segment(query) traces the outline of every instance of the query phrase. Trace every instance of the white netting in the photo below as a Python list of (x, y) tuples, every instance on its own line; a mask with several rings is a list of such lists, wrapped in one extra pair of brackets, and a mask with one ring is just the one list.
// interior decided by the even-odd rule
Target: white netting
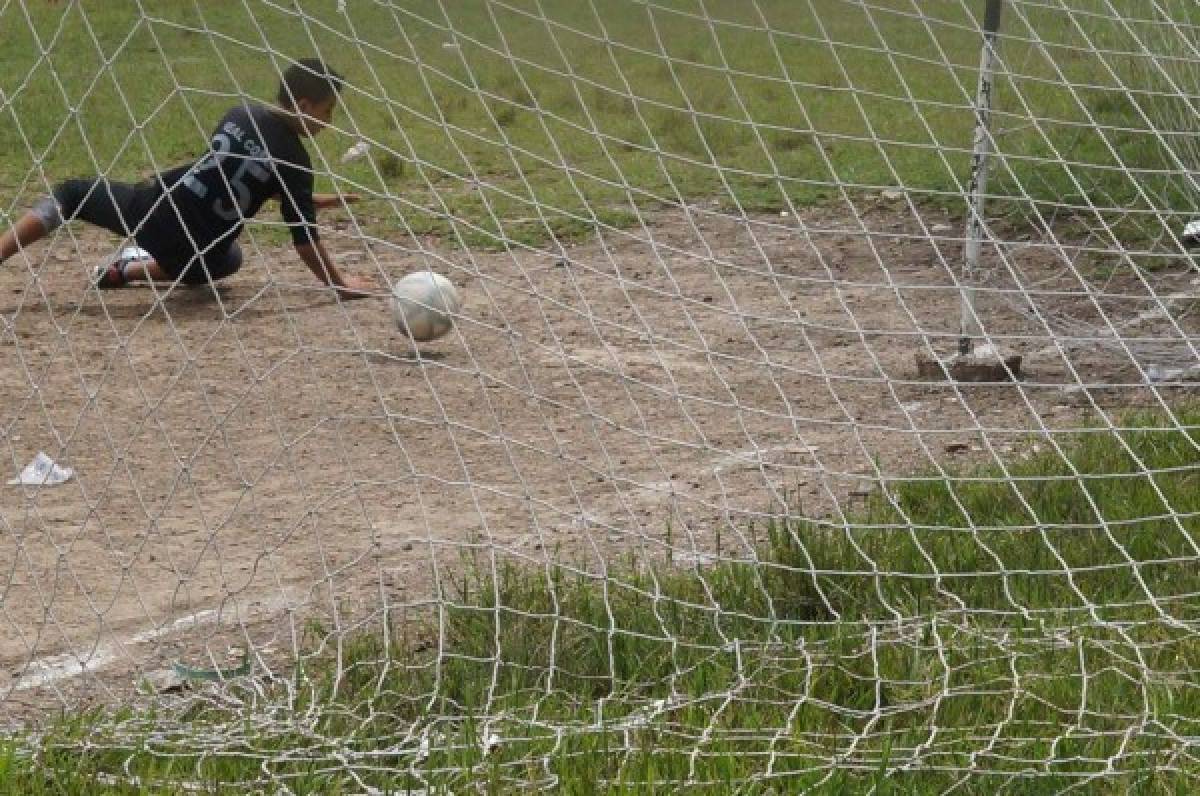
[[(1197, 209), (1197, 11), (1184, 0), (1004, 0), (997, 51), (985, 236), (972, 289), (986, 347), (1021, 355), (1021, 380), (979, 384), (918, 378), (917, 359), (950, 355), (957, 343), (984, 2), (906, 0), (407, 0), (0, 3), (0, 207), (10, 224), (65, 177), (101, 175), (132, 182), (201, 156), (220, 114), (239, 101), (269, 102), (290, 59), (319, 56), (347, 78), (332, 128), (309, 143), (319, 191), (364, 199), (321, 214), (321, 234), (341, 270), (375, 279), (380, 295), (352, 303), (320, 288), (296, 258), (277, 210), (248, 222), (243, 270), (216, 288), (160, 285), (99, 292), (85, 274), (124, 242), (73, 223), (0, 265), (0, 438), (13, 477), (40, 451), (74, 473), (59, 486), (4, 486), (0, 498), (0, 702), (15, 737), (12, 771), (27, 757), (102, 785), (195, 788), (219, 781), (268, 792), (362, 792), (695, 787), (748, 792), (1080, 788), (1188, 790), (1197, 771), (1198, 567), (1196, 273), (1180, 234)], [(452, 333), (415, 348), (395, 328), (385, 290), (404, 274), (428, 268), (450, 277), (464, 299)], [(52, 722), (62, 708), (98, 710), (82, 724)]]

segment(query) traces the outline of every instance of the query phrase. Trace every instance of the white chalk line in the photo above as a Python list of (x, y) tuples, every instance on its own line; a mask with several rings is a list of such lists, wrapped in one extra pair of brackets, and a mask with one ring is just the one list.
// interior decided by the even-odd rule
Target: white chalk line
[[(213, 624), (223, 613), (215, 609), (205, 609), (177, 619), (169, 623), (134, 634), (124, 639), (98, 645), (85, 653), (70, 652), (42, 657), (29, 662), (24, 668), (24, 672), (10, 686), (11, 690), (20, 691), (37, 688), (102, 670), (123, 658), (131, 658), (127, 647), (146, 644), (181, 630)], [(250, 613), (271, 615), (278, 611), (295, 605), (291, 593), (256, 603)]]

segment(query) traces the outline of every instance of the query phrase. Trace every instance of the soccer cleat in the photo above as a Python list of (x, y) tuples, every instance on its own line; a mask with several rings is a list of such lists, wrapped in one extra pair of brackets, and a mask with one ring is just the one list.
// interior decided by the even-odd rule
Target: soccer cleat
[(1185, 225), (1181, 237), (1181, 241), (1185, 247), (1191, 249), (1200, 247), (1200, 220), (1195, 220)]
[(117, 260), (97, 265), (93, 271), (93, 284), (100, 289), (114, 289), (124, 287), (127, 283), (124, 274), (123, 267), (126, 261)]
[(151, 255), (143, 249), (135, 246), (129, 246), (122, 249), (116, 257), (109, 261), (96, 266), (93, 271), (93, 284), (100, 289), (114, 289), (123, 287), (130, 283), (126, 275), (126, 268), (132, 262), (147, 259), (151, 259)]

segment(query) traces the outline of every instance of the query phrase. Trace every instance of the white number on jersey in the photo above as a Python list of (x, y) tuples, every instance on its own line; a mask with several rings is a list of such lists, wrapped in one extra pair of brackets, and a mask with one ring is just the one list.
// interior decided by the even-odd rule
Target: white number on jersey
[[(270, 181), (271, 173), (260, 161), (247, 157), (243, 157), (234, 172), (228, 179), (229, 188), (236, 199), (236, 204), (219, 198), (213, 202), (212, 210), (220, 218), (231, 221), (241, 219), (248, 210), (253, 197), (245, 182), (247, 177), (252, 177), (260, 182)], [(196, 196), (204, 200), (208, 194), (208, 188), (197, 176), (219, 165), (231, 151), (231, 140), (225, 133), (219, 133), (213, 136), (210, 153), (200, 160), (183, 180), (183, 184)]]

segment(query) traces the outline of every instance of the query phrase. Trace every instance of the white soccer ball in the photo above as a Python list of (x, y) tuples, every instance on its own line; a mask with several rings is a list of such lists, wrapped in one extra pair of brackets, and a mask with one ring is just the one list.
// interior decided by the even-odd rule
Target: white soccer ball
[(401, 331), (415, 341), (426, 342), (438, 339), (448, 333), (453, 326), (453, 316), (459, 312), (461, 304), (457, 290), (447, 278), (431, 271), (418, 271), (407, 275), (393, 285), (393, 309), (397, 325)]

